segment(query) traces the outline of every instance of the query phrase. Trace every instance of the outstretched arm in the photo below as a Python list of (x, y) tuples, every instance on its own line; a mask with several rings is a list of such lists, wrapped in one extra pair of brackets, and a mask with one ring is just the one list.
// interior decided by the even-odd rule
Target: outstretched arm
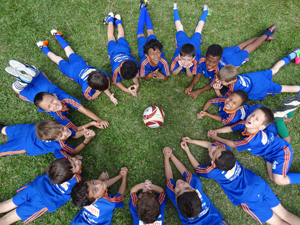
[(202, 74), (197, 73), (194, 77), (190, 85), (185, 89), (184, 93), (187, 94), (191, 92), (192, 92), (192, 90), (194, 86), (199, 80), (200, 79)]
[(74, 153), (72, 154), (77, 154), (81, 152), (89, 142), (95, 135), (95, 132), (94, 131), (89, 129), (85, 129), (83, 132), (85, 133), (83, 134), (85, 138), (85, 140), (80, 144), (76, 147), (75, 146)]
[(121, 168), (120, 175), (122, 178), (122, 182), (118, 192), (119, 193), (123, 195), (125, 194), (126, 188), (127, 179), (128, 169), (126, 167), (122, 167), (124, 168)]
[(115, 95), (111, 93), (109, 89), (106, 89), (104, 92), (116, 106), (118, 104), (118, 100), (113, 96)]
[[(215, 132), (218, 130), (212, 130), (208, 131), (207, 135), (208, 137), (220, 142), (221, 142), (227, 145), (232, 148), (235, 147), (234, 141), (233, 141), (219, 137), (217, 135), (218, 132)], [(223, 127), (226, 128), (228, 129), (228, 127)], [(229, 127), (230, 129), (232, 128), (230, 127)]]
[(93, 120), (97, 121), (100, 124), (97, 127), (101, 129), (104, 129), (108, 127), (109, 123), (107, 121), (103, 120), (95, 114), (81, 105), (78, 109), (78, 111), (84, 114)]
[(173, 179), (173, 174), (169, 159), (173, 157), (174, 157), (172, 153), (172, 151), (169, 147), (165, 147), (163, 150), (164, 158), (165, 171), (165, 175), (167, 180), (169, 179)]
[(210, 147), (212, 143), (207, 141), (201, 140), (193, 140), (188, 137), (183, 137), (182, 140), (184, 142), (193, 144), (201, 146), (205, 148), (209, 148)]
[(91, 100), (95, 100), (101, 93), (101, 92), (102, 91), (96, 90), (91, 99)]

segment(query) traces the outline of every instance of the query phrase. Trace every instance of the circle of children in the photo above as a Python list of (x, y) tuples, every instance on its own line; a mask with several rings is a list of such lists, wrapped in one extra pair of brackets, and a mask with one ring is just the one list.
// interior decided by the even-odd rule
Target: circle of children
[[(234, 205), (239, 205), (251, 216), (260, 223), (277, 224), (300, 224), (300, 219), (285, 209), (266, 182), (253, 172), (243, 167), (236, 159), (230, 148), (234, 147), (239, 151), (247, 150), (251, 153), (265, 158), (269, 178), (280, 186), (300, 182), (300, 173), (289, 173), (293, 155), (289, 134), (284, 123), (291, 120), (294, 111), (300, 103), (299, 95), (284, 99), (284, 108), (273, 110), (257, 104), (252, 106), (245, 104), (249, 100), (263, 100), (267, 94), (277, 94), (283, 92), (292, 92), (299, 93), (300, 85), (290, 86), (272, 83), (272, 76), (276, 74), (280, 68), (295, 60), (299, 62), (300, 50), (296, 49), (276, 63), (271, 69), (239, 75), (236, 68), (249, 60), (249, 54), (267, 40), (273, 40), (277, 25), (270, 26), (261, 36), (250, 39), (236, 46), (223, 49), (220, 45), (214, 44), (209, 47), (204, 57), (200, 55), (201, 33), (209, 11), (207, 6), (203, 6), (203, 13), (191, 38), (184, 33), (178, 12), (177, 4), (173, 4), (174, 18), (176, 30), (176, 48), (170, 69), (163, 53), (163, 47), (154, 34), (150, 17), (147, 12), (148, 1), (142, 0), (137, 31), (140, 61), (140, 68), (137, 62), (131, 55), (129, 46), (125, 38), (120, 15), (108, 14), (103, 21), (107, 26), (108, 46), (108, 55), (111, 61), (113, 85), (136, 97), (139, 86), (138, 77), (167, 80), (171, 70), (173, 75), (177, 75), (180, 71), (185, 71), (188, 77), (195, 75), (191, 84), (183, 91), (194, 99), (202, 92), (213, 89), (218, 97), (208, 101), (197, 115), (200, 120), (205, 116), (221, 122), (226, 126), (216, 130), (208, 130), (208, 137), (215, 140), (214, 144), (203, 140), (193, 140), (188, 137), (183, 137), (181, 147), (186, 153), (197, 174), (190, 173), (167, 146), (163, 149), (166, 181), (166, 193), (163, 188), (153, 184), (148, 180), (131, 188), (129, 208), (133, 218), (133, 224), (163, 224), (165, 206), (167, 195), (176, 208), (182, 224), (227, 224), (218, 210), (202, 190), (199, 176), (216, 180)], [(32, 156), (54, 152), (57, 159), (49, 164), (44, 175), (39, 176), (32, 182), (20, 188), (14, 197), (0, 204), (0, 213), (9, 212), (0, 219), (0, 224), (10, 224), (19, 220), (29, 223), (47, 211), (51, 213), (71, 199), (75, 205), (83, 208), (70, 224), (110, 224), (115, 208), (124, 207), (123, 196), (125, 192), (128, 169), (124, 166), (117, 177), (109, 179), (108, 172), (103, 172), (98, 179), (88, 181), (81, 178), (81, 156), (77, 155), (83, 150), (96, 133), (88, 127), (94, 126), (101, 129), (107, 128), (109, 123), (103, 120), (82, 105), (80, 101), (72, 97), (52, 83), (45, 75), (33, 66), (12, 60), (5, 70), (17, 79), (11, 86), (22, 100), (35, 104), (39, 112), (45, 112), (53, 116), (56, 120), (47, 120), (34, 124), (26, 124), (10, 126), (0, 125), (1, 133), (8, 136), (9, 141), (0, 146), (0, 156), (5, 156), (24, 153)], [(70, 61), (64, 60), (49, 50), (47, 40), (37, 42), (38, 47), (55, 63), (63, 73), (82, 87), (82, 93), (87, 100), (94, 100), (103, 91), (115, 105), (119, 103), (110, 90), (110, 79), (106, 73), (87, 64), (78, 54), (77, 56), (58, 30), (51, 30), (51, 34), (60, 43)], [(211, 161), (211, 165), (202, 167), (189, 150), (188, 144), (194, 144), (207, 148)], [(88, 124), (77, 126), (66, 118), (70, 106), (94, 120)], [(219, 138), (218, 133), (227, 133), (239, 130), (244, 139), (235, 141)], [(194, 85), (198, 82), (202, 74), (211, 80), (210, 84), (198, 90), (193, 90)], [(109, 195), (106, 189), (121, 178), (122, 182), (117, 195)], [(85, 140), (75, 148), (66, 142), (69, 137), (78, 138), (83, 136)], [(172, 161), (184, 178), (174, 181), (170, 161)], [(211, 115), (207, 111), (211, 104), (219, 106), (219, 115)], [(134, 84), (127, 88), (121, 83), (122, 79), (132, 80)], [(118, 30), (118, 40), (114, 36), (114, 24)], [(144, 23), (147, 28), (147, 39), (143, 33)], [(227, 86), (227, 90), (223, 95), (219, 90)]]

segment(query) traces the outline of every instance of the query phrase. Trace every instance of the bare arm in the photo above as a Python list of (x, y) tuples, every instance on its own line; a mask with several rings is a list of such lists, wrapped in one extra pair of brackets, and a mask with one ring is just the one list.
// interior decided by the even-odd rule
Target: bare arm
[(212, 143), (207, 141), (201, 140), (195, 140), (191, 139), (188, 137), (183, 137), (182, 140), (183, 141), (187, 143), (193, 144), (201, 146), (205, 148), (209, 148), (210, 147)]
[(169, 159), (172, 157), (173, 157), (172, 151), (169, 147), (165, 147), (163, 151), (164, 157), (165, 173), (166, 178), (167, 180), (169, 179), (173, 179), (173, 174)]
[(126, 189), (127, 179), (128, 169), (125, 167), (123, 167), (120, 172), (120, 174), (122, 178), (122, 182), (118, 192), (119, 193), (123, 195), (125, 194)]
[[(208, 131), (207, 135), (208, 137), (220, 142), (221, 142), (227, 145), (232, 148), (233, 147), (235, 147), (234, 142), (229, 140), (225, 139), (222, 138), (217, 136), (217, 133), (220, 133), (216, 131), (218, 130), (211, 130), (209, 131)], [(229, 127), (231, 129), (231, 127), (228, 126), (228, 127), (223, 127), (224, 128), (229, 129), (227, 128)]]
[(113, 96), (115, 95), (111, 93), (109, 89), (106, 89), (104, 92), (116, 106), (118, 103), (117, 99)]
[(130, 195), (132, 193), (135, 193), (142, 189), (143, 189), (144, 185), (144, 181), (143, 183), (138, 184), (132, 187), (130, 191)]
[(164, 189), (162, 187), (152, 184), (152, 190), (158, 193), (160, 193), (164, 192)]
[(122, 178), (120, 174), (119, 175), (115, 177), (108, 180), (104, 181), (107, 186), (108, 187), (112, 186), (112, 185), (118, 181), (118, 180)]
[(172, 70), (172, 75), (176, 75), (182, 70), (182, 66), (179, 64), (178, 68), (173, 71)]
[(102, 119), (92, 112), (84, 107), (84, 106), (81, 105), (78, 109), (78, 111), (84, 114), (93, 120), (98, 121), (102, 121)]
[(222, 121), (222, 117), (217, 115), (213, 115), (206, 112), (205, 111), (205, 116), (206, 116), (217, 121), (221, 121), (220, 122)]
[(95, 132), (94, 131), (89, 129), (85, 129), (84, 131), (83, 129), (83, 135), (85, 136), (85, 140), (74, 149), (74, 154), (77, 154), (81, 152), (89, 142), (95, 135)]
[(189, 159), (189, 160), (194, 168), (196, 169), (198, 167), (199, 163), (191, 153), (188, 146), (187, 147), (187, 143), (183, 141), (181, 144), (181, 148), (185, 151)]
[(184, 93), (187, 94), (192, 91), (192, 90), (194, 86), (199, 80), (200, 79), (202, 74), (197, 73), (194, 77), (190, 85), (185, 89)]
[(192, 77), (193, 75), (190, 69), (190, 67), (188, 68), (186, 68), (186, 72), (188, 77)]
[(173, 157), (171, 159), (174, 164), (180, 173), (183, 175), (184, 172), (188, 170), (187, 169), (173, 154)]
[(92, 100), (94, 100), (102, 93), (98, 90), (96, 90), (96, 91), (93, 95), (91, 99)]

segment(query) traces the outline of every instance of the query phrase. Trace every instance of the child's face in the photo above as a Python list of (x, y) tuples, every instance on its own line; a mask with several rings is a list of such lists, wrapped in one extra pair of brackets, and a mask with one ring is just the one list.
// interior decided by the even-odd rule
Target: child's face
[(185, 181), (184, 181), (180, 179), (179, 178), (176, 182), (175, 191), (176, 198), (182, 194), (186, 192), (192, 192), (196, 190), (190, 186), (190, 184)]
[(217, 66), (221, 59), (221, 57), (219, 56), (214, 57), (209, 54), (206, 55), (205, 63), (208, 70), (210, 70)]
[(228, 96), (229, 97), (225, 100), (224, 104), (224, 108), (228, 111), (235, 111), (237, 109), (242, 107), (241, 105), (243, 101), (241, 97), (237, 94), (236, 93), (232, 93), (232, 94)]
[(60, 135), (58, 136), (57, 140), (65, 140), (70, 137), (72, 133), (70, 129), (65, 126), (62, 126), (62, 131)]
[(61, 110), (62, 110), (63, 107), (61, 102), (58, 100), (56, 95), (48, 95), (48, 94), (44, 96), (42, 101), (40, 102), (39, 107), (45, 111), (48, 112), (57, 112)]
[(72, 171), (74, 174), (79, 173), (79, 172), (81, 168), (82, 163), (81, 160), (78, 159), (74, 157), (70, 158), (69, 159), (70, 164), (71, 162), (72, 167)]
[(148, 48), (148, 54), (145, 55), (149, 58), (151, 64), (153, 64), (157, 65), (159, 63), (161, 56), (161, 50), (159, 48), (155, 48), (155, 49), (154, 51), (151, 47), (149, 50)]
[(263, 130), (267, 126), (263, 125), (265, 118), (265, 116), (262, 110), (258, 109), (256, 109), (248, 116), (245, 122), (245, 124), (246, 128)]
[(213, 163), (216, 159), (218, 159), (219, 158), (223, 151), (225, 151), (227, 150), (221, 147), (217, 146), (215, 146), (211, 145), (208, 149), (209, 155)]
[(195, 59), (195, 55), (194, 57), (190, 56), (180, 56), (179, 54), (179, 59), (181, 63), (181, 65), (185, 68), (189, 66), (193, 61)]
[(95, 198), (96, 200), (102, 198), (104, 194), (107, 187), (107, 186), (103, 181), (97, 180), (89, 180), (91, 181), (87, 181), (88, 189), (89, 192), (88, 197), (91, 198)]

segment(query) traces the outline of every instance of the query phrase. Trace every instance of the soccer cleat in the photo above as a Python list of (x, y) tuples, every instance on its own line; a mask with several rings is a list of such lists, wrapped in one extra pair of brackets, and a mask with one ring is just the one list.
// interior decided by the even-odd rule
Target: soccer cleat
[(272, 26), (267, 29), (269, 30), (273, 33), (272, 34), (276, 32), (274, 31), (276, 31), (278, 27), (277, 28), (276, 24), (273, 24)]
[(120, 14), (118, 14), (114, 16), (114, 20), (116, 21), (117, 20), (121, 20), (121, 18)]
[(61, 36), (62, 36), (62, 33), (61, 32), (54, 29), (53, 29), (50, 31), (53, 37), (55, 38), (55, 34), (56, 36), (57, 34)]
[(173, 6), (173, 10), (174, 10), (178, 9), (177, 4), (178, 3), (174, 3)]
[(43, 40), (45, 41), (39, 41), (35, 44), (41, 49), (43, 48), (41, 47), (48, 47), (49, 41), (47, 40)]
[(27, 75), (34, 77), (38, 75), (38, 71), (37, 68), (28, 64), (19, 62), (15, 60), (10, 60), (9, 63), (12, 68), (20, 72), (22, 72), (22, 71)]
[(108, 20), (110, 17), (114, 18), (114, 15), (111, 11), (103, 20), (103, 24), (106, 25), (108, 25)]
[[(296, 60), (294, 60), (298, 57), (299, 59), (300, 53), (300, 48), (297, 48), (293, 50), (290, 54), (295, 53), (295, 55), (296, 55), (294, 59), (290, 60), (293, 61), (296, 63)], [(291, 58), (289, 57), (288, 57), (289, 59)]]
[(15, 78), (20, 80), (26, 83), (31, 83), (32, 79), (32, 76), (25, 74), (24, 74), (17, 70), (11, 67), (6, 67), (5, 70), (6, 72), (15, 77)]
[(148, 4), (149, 4), (148, 0), (140, 0), (140, 5), (139, 5), (141, 9), (142, 6), (146, 8), (147, 8)]
[(299, 106), (287, 105), (279, 109), (272, 110), (274, 114), (274, 117), (277, 118), (283, 118), (289, 113), (297, 109), (298, 107)]
[(208, 10), (208, 8), (209, 10), (208, 5), (204, 5), (203, 7), (203, 11)]
[(300, 94), (290, 97), (288, 97), (283, 99), (283, 104), (286, 105), (299, 106), (300, 104)]
[(275, 39), (275, 35), (273, 33), (264, 41), (273, 41)]

